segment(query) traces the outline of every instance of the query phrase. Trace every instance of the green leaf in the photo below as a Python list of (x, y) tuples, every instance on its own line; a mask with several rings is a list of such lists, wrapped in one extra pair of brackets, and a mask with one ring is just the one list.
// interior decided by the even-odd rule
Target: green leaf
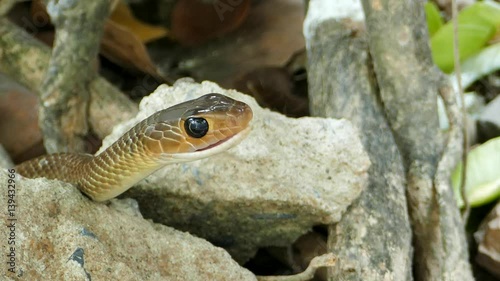
[[(466, 182), (465, 189), (467, 197), (471, 207), (479, 206), (495, 200), (500, 197), (500, 137), (491, 140), (471, 150), (468, 155), (467, 163)], [(461, 162), (452, 173), (451, 180), (457, 202), (460, 207), (464, 205), (460, 192), (462, 165)]]
[[(472, 56), (464, 61), (461, 65), (461, 74), (462, 86), (464, 89), (470, 86), (474, 82), (480, 78), (497, 70), (500, 70), (500, 43), (497, 43), (481, 50), (478, 54)], [(456, 78), (455, 74), (450, 74), (450, 79), (455, 88), (458, 89), (457, 84)]]
[[(500, 5), (488, 2), (477, 2), (462, 11), (458, 17), (458, 29), (460, 60), (467, 58), (481, 50), (494, 35), (500, 26)], [(441, 68), (443, 71), (448, 73), (452, 71), (454, 67), (453, 48), (453, 26), (450, 20), (431, 37), (431, 46), (433, 59), (437, 66)]]
[(461, 11), (458, 18), (459, 22), (466, 23), (475, 23), (481, 21), (485, 23), (495, 27), (498, 29), (500, 26), (500, 4), (496, 3), (492, 1), (487, 1), (485, 2), (478, 2)]
[(443, 25), (444, 23), (442, 18), (441, 18), (439, 10), (435, 3), (431, 2), (426, 2), (424, 8), (425, 6), (426, 18), (430, 36), (434, 35)]

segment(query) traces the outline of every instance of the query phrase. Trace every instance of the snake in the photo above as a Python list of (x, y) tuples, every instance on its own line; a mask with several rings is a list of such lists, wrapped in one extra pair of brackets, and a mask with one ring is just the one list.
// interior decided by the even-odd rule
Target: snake
[(180, 163), (202, 159), (225, 151), (241, 142), (248, 135), (250, 128), (249, 124), (253, 117), (252, 109), (245, 103), (217, 93), (211, 93), (192, 100), (187, 101), (159, 111), (139, 122), (106, 149), (97, 155), (78, 153), (58, 153), (44, 155), (27, 161), (15, 166), (16, 172), (26, 178), (43, 178), (58, 180), (71, 183), (94, 201), (102, 202), (120, 195), (141, 180), (167, 164)]

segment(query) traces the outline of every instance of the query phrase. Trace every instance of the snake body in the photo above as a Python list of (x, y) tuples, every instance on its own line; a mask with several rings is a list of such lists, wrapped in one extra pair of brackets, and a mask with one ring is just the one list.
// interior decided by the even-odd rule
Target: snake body
[(204, 158), (226, 150), (239, 143), (249, 131), (249, 123), (253, 117), (251, 108), (246, 104), (220, 94), (209, 94), (196, 99), (181, 103), (166, 109), (157, 112), (137, 124), (99, 155), (94, 156), (87, 154), (59, 153), (42, 156), (22, 163), (15, 167), (17, 172), (24, 177), (33, 178), (43, 177), (60, 180), (74, 184), (84, 193), (96, 201), (104, 201), (117, 196), (125, 191), (142, 179), (167, 164), (184, 162)]

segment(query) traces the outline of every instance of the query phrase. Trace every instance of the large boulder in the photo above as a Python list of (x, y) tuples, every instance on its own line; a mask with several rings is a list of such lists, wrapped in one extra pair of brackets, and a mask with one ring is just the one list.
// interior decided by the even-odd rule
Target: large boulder
[(238, 261), (243, 262), (252, 256), (259, 247), (287, 245), (317, 224), (331, 224), (339, 221), (343, 212), (360, 194), (367, 184), (368, 170), (370, 162), (358, 136), (357, 130), (346, 120), (307, 117), (295, 119), (261, 108), (253, 98), (231, 90), (225, 90), (213, 83), (207, 82), (199, 84), (184, 78), (171, 87), (163, 85), (140, 103), (140, 111), (136, 118), (116, 127), (112, 134), (104, 140), (103, 150), (136, 123), (157, 111), (181, 102), (214, 92), (226, 95), (249, 104), (254, 112), (252, 131), (242, 143), (226, 152), (210, 158), (188, 163), (168, 165), (142, 181), (122, 196), (135, 198), (139, 203), (142, 214), (154, 221), (177, 228), (207, 239), (216, 245), (226, 248)]
[[(210, 244), (204, 240), (166, 226), (148, 221), (130, 211), (134, 208), (113, 208), (105, 204), (92, 202), (71, 185), (58, 181), (42, 179), (24, 179), (15, 174), (0, 169), (0, 183), (3, 187), (0, 197), (2, 209), (1, 215), (4, 225), (0, 229), (0, 234), (3, 238), (1, 259), (3, 280), (241, 280), (257, 280), (253, 274), (236, 263), (227, 252)], [(6, 188), (9, 180), (8, 175), (15, 175), (12, 191), (8, 193)], [(15, 206), (8, 212), (7, 205)]]

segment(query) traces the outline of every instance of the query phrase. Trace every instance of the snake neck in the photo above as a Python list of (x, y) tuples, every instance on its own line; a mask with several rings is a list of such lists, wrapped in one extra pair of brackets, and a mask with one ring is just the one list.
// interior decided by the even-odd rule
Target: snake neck
[[(144, 152), (144, 148), (141, 144), (139, 137), (137, 135), (130, 138), (124, 136), (99, 155), (95, 156), (87, 154), (65, 153), (59, 153), (41, 156), (37, 158), (21, 163), (15, 167), (17, 173), (27, 178), (35, 178), (44, 177), (48, 179), (55, 179), (70, 183), (77, 186), (80, 190), (95, 201), (104, 201), (117, 196), (125, 191), (143, 178), (160, 168), (163, 164), (155, 158)], [(130, 147), (127, 143), (129, 140), (140, 145)]]
[(117, 196), (145, 177), (152, 173), (164, 165), (157, 157), (152, 156), (143, 143), (143, 134), (132, 129), (104, 151), (98, 155), (94, 156), (88, 154), (66, 153), (59, 153), (41, 156), (37, 158), (21, 163), (15, 167), (16, 171), (21, 175), (28, 178), (35, 178), (44, 177), (48, 179), (55, 179), (70, 183), (77, 186), (80, 190), (95, 201), (104, 201)]
[(104, 151), (90, 159), (85, 165), (86, 175), (80, 178), (78, 184), (79, 188), (90, 197), (96, 201), (104, 201), (115, 197), (124, 192), (142, 179), (154, 172), (164, 165), (156, 157), (152, 157), (143, 144), (143, 135), (133, 131), (129, 131)]

